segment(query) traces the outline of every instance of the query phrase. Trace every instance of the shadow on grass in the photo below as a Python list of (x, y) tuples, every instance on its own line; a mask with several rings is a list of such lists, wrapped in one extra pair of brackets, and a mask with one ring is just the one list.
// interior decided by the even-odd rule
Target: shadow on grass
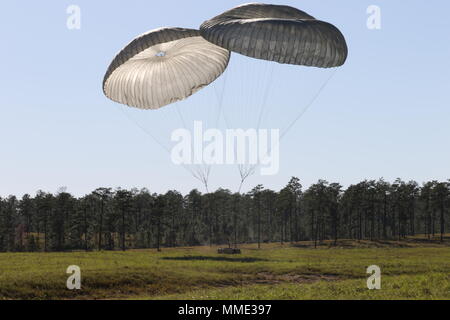
[(236, 258), (224, 257), (204, 256), (185, 256), (181, 257), (164, 257), (160, 259), (166, 260), (187, 261), (197, 260), (200, 261), (211, 261), (232, 262), (239, 262), (248, 263), (264, 261), (268, 261), (267, 259), (251, 258), (250, 257), (244, 258)]

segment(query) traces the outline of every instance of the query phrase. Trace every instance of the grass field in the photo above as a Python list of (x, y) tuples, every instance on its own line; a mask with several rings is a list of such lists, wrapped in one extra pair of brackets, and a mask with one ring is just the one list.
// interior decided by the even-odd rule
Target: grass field
[[(243, 254), (230, 256), (216, 254), (217, 247), (205, 247), (166, 249), (159, 253), (154, 250), (138, 250), (122, 252), (21, 253), (0, 253), (0, 299), (450, 299), (450, 244), (426, 243), (417, 238), (402, 242), (339, 241), (337, 248), (325, 243), (317, 249), (311, 248), (309, 243), (286, 244), (265, 244), (260, 251), (253, 245), (242, 246)], [(82, 273), (82, 290), (71, 291), (66, 288), (66, 270), (69, 265), (79, 265)], [(367, 279), (366, 268), (371, 265), (378, 265), (382, 272), (382, 290), (368, 290), (366, 284)]]

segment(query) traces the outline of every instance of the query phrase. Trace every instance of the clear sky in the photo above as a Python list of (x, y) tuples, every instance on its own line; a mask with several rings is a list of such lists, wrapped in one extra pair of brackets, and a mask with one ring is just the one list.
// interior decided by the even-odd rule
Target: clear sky
[[(63, 185), (76, 195), (83, 195), (100, 186), (119, 187), (146, 187), (155, 192), (177, 189), (183, 192), (196, 188), (203, 191), (202, 186), (186, 170), (171, 163), (168, 154), (136, 124), (147, 121), (133, 113), (105, 98), (101, 89), (102, 78), (113, 56), (136, 35), (161, 26), (198, 27), (203, 21), (246, 1), (226, 0), (159, 1), (141, 0), (103, 0), (43, 1), (3, 0), (0, 12), (2, 49), (0, 53), (1, 78), (0, 115), (0, 195), (35, 193), (38, 189), (53, 192)], [(253, 176), (243, 190), (262, 182), (268, 188), (278, 189), (285, 185), (291, 176), (298, 176), (306, 187), (321, 178), (342, 183), (346, 186), (364, 179), (414, 179), (420, 182), (432, 179), (444, 180), (450, 178), (450, 40), (450, 3), (446, 1), (354, 0), (322, 0), (284, 1), (273, 0), (272, 3), (291, 5), (336, 25), (346, 37), (349, 48), (349, 59), (343, 68), (339, 68), (319, 97), (282, 142), (280, 174), (273, 176)], [(300, 67), (293, 72), (285, 66), (276, 66), (273, 87), (269, 94), (278, 104), (268, 106), (279, 111), (274, 121), (293, 115), (284, 113), (284, 106), (297, 105), (302, 108), (330, 73)], [(210, 176), (212, 190), (220, 186), (236, 190), (238, 182), (238, 170), (215, 168)], [(81, 30), (67, 30), (67, 7), (73, 3), (81, 8)], [(378, 5), (381, 9), (381, 30), (369, 30), (366, 25), (368, 5)], [(229, 77), (245, 75), (246, 60), (233, 56), (229, 71)], [(236, 96), (235, 81), (231, 84), (226, 97)], [(177, 104), (186, 110), (195, 100)], [(223, 109), (232, 101), (225, 98)], [(153, 118), (146, 124), (152, 127)]]

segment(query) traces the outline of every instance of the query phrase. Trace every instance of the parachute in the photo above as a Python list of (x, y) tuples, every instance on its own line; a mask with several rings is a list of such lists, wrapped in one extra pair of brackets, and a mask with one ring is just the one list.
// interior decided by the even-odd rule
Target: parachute
[[(111, 100), (135, 108), (127, 108), (127, 115), (169, 153), (173, 141), (162, 143), (164, 139), (170, 140), (170, 131), (182, 127), (191, 132), (195, 131), (195, 121), (202, 120), (203, 129), (224, 126), (228, 129), (282, 129), (281, 138), (288, 132), (319, 96), (333, 76), (335, 71), (329, 75), (326, 71), (343, 65), (347, 58), (348, 50), (345, 38), (339, 30), (331, 24), (317, 19), (305, 12), (289, 6), (252, 3), (238, 6), (204, 22), (198, 30), (178, 28), (161, 28), (150, 31), (134, 39), (114, 58), (107, 71), (103, 81), (103, 93)], [(184, 166), (192, 175), (203, 183), (208, 191), (210, 165), (196, 163), (191, 166)], [(239, 193), (245, 180), (254, 173), (257, 164), (239, 164), (240, 180)], [(229, 63), (231, 52), (240, 53), (233, 57), (233, 63)], [(316, 68), (292, 68), (292, 65)], [(181, 109), (178, 102), (186, 99)], [(151, 112), (139, 112), (143, 110), (155, 110)], [(213, 88), (208, 90), (200, 90), (206, 87)]]
[(221, 75), (227, 67), (230, 57), (229, 51), (214, 45), (202, 38), (198, 30), (175, 28), (160, 28), (146, 33), (132, 40), (113, 60), (106, 73), (103, 83), (103, 90), (106, 96), (115, 102), (142, 109), (157, 109), (172, 103), (185, 99), (209, 84)]
[[(150, 31), (135, 38), (118, 53), (109, 66), (103, 79), (103, 92), (109, 99), (132, 108), (120, 109), (125, 115), (170, 154), (172, 142), (171, 137), (172, 131), (182, 128), (187, 129), (201, 114), (201, 118), (205, 123), (212, 122), (217, 123), (217, 109), (221, 106), (215, 93), (213, 99), (210, 93), (201, 95), (186, 104), (186, 108), (179, 108), (178, 101), (184, 100), (214, 82), (227, 68), (230, 58), (230, 52), (207, 41), (201, 36), (199, 30), (166, 27)], [(211, 167), (199, 164), (182, 165), (188, 171), (208, 189), (208, 181)]]
[[(348, 49), (345, 38), (337, 28), (328, 22), (318, 20), (304, 11), (288, 6), (257, 3), (250, 3), (233, 8), (203, 23), (200, 27), (200, 33), (207, 40), (230, 51), (265, 62), (277, 62), (282, 65), (296, 65), (328, 69), (341, 66), (345, 63), (348, 55)], [(224, 116), (228, 127), (230, 123), (246, 123), (248, 127), (253, 127), (259, 130), (262, 126), (276, 128), (284, 128), (281, 134), (281, 139), (288, 132), (319, 96), (333, 76), (334, 72), (323, 82), (318, 72), (307, 72), (303, 69), (298, 70), (269, 67), (267, 63), (259, 64), (253, 61), (249, 61), (243, 64), (245, 69), (233, 82), (239, 82), (242, 94), (238, 95), (243, 101), (237, 101), (235, 96), (232, 103), (236, 104), (235, 108), (226, 101), (224, 111)], [(239, 190), (247, 178), (254, 174), (256, 165), (238, 165), (241, 180)], [(287, 96), (295, 96), (296, 103), (304, 104), (304, 108), (299, 110), (292, 106), (285, 105), (281, 114), (278, 105)], [(281, 72), (297, 79), (297, 88), (293, 91), (289, 88), (292, 84), (283, 81), (284, 77), (275, 77), (275, 72)], [(303, 92), (303, 98), (308, 93), (316, 90), (310, 88), (315, 87), (320, 89), (310, 98), (301, 103), (297, 92)], [(279, 96), (275, 97), (268, 92), (276, 88)], [(281, 119), (280, 114), (285, 115), (286, 124)], [(241, 70), (230, 69), (237, 73)], [(271, 103), (270, 98), (274, 98)]]
[(332, 24), (318, 20), (306, 13), (295, 8), (287, 6), (252, 3), (239, 6), (223, 13), (203, 23), (200, 28), (201, 35), (207, 40), (223, 48), (254, 58), (278, 62), (284, 64), (300, 65), (327, 68), (340, 66), (345, 63), (348, 51), (345, 39), (341, 32)]

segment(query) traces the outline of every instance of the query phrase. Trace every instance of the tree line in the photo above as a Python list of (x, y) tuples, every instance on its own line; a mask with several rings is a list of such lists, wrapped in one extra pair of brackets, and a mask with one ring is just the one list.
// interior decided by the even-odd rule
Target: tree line
[(257, 185), (248, 193), (233, 193), (226, 189), (204, 194), (194, 189), (186, 195), (174, 190), (161, 194), (152, 193), (146, 189), (122, 189), (100, 188), (85, 196), (77, 198), (62, 188), (55, 194), (38, 191), (34, 197), (27, 194), (20, 199), (14, 196), (0, 199), (0, 251), (124, 250), (135, 248), (153, 248), (204, 245), (221, 245), (236, 246), (243, 243), (260, 243), (311, 241), (316, 245), (326, 240), (336, 243), (339, 239), (376, 240), (399, 240), (418, 234), (425, 234), (428, 239), (444, 241), (450, 218), (450, 180), (445, 182), (431, 181), (420, 185), (414, 181), (407, 182), (398, 179), (391, 183), (381, 179), (377, 181), (366, 180), (345, 189), (338, 183), (330, 183), (321, 179), (304, 191), (298, 178), (293, 177), (285, 187), (278, 192)]

